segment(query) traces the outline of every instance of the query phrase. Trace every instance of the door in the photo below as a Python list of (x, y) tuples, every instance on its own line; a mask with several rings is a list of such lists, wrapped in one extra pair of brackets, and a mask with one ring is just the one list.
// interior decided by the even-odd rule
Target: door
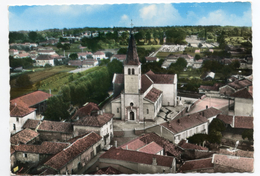
[(132, 110), (130, 113), (130, 120), (135, 120), (134, 117), (134, 112)]

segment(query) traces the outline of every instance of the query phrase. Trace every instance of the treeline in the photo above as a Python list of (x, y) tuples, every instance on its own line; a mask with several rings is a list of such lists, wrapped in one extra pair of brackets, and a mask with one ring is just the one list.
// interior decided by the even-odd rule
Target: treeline
[[(98, 104), (108, 97), (108, 93), (107, 92), (111, 85), (113, 76), (112, 75), (116, 72), (121, 74), (123, 70), (123, 66), (121, 62), (113, 59), (113, 62), (108, 63), (107, 66), (81, 77), (79, 79), (73, 80), (73, 77), (70, 81), (69, 84), (62, 86), (60, 89), (59, 95), (52, 97), (47, 100), (48, 107), (44, 113), (45, 119), (54, 120), (68, 119), (69, 115), (67, 111), (70, 104), (77, 105), (81, 106), (87, 102), (93, 102)], [(59, 112), (55, 112), (57, 103), (58, 103), (60, 108)]]
[(30, 57), (18, 59), (15, 59), (11, 56), (9, 56), (9, 61), (10, 67), (14, 68), (18, 67), (22, 67), (21, 66), (25, 69), (31, 68), (33, 67), (33, 63), (35, 63), (35, 61), (30, 58)]

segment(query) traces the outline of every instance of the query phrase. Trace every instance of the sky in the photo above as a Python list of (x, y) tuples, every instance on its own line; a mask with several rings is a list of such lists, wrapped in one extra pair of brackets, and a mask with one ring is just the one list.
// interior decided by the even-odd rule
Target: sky
[(186, 25), (219, 25), (226, 26), (224, 25), (237, 26), (252, 26), (251, 3), (249, 2), (217, 2), (213, 3), (177, 3), (129, 4), (81, 5), (61, 5), (13, 6), (9, 6), (9, 31), (30, 30), (41, 30), (53, 28), (57, 28), (62, 29), (62, 28), (95, 27), (130, 27), (131, 19), (133, 20), (133, 26), (163, 26)]

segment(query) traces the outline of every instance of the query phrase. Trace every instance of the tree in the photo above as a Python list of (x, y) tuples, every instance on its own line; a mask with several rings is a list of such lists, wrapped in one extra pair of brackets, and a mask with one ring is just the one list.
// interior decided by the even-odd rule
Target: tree
[(69, 77), (68, 81), (71, 82), (74, 80), (73, 74), (72, 73)]
[(216, 132), (217, 131), (221, 132), (225, 130), (226, 128), (224, 124), (220, 119), (214, 118), (210, 124), (209, 125), (209, 133)]
[(201, 145), (204, 141), (207, 141), (208, 137), (208, 135), (207, 134), (203, 134), (199, 133), (200, 134), (195, 134), (192, 136), (188, 138), (187, 138), (189, 142), (189, 143)]
[(247, 129), (245, 130), (244, 130), (242, 134), (242, 138), (245, 139), (247, 138), (249, 140), (253, 140), (253, 129)]
[(59, 43), (58, 42), (56, 46), (58, 49), (62, 49), (63, 47), (63, 46), (60, 42)]
[(221, 143), (222, 135), (220, 131), (211, 131), (208, 136), (208, 141), (211, 143), (215, 143), (220, 144)]
[(145, 34), (147, 42), (148, 43), (149, 43), (151, 39), (151, 33), (150, 32), (146, 32), (146, 36)]
[(35, 42), (37, 38), (37, 33), (33, 31), (31, 32), (29, 32), (28, 37), (29, 35), (29, 39), (33, 42)]
[(63, 102), (68, 103), (72, 102), (71, 101), (70, 91), (70, 87), (67, 85), (63, 85), (65, 86), (62, 86), (60, 90), (60, 94), (63, 100)]
[(238, 69), (240, 66), (240, 64), (239, 60), (233, 60), (230, 65), (233, 69)]
[(78, 57), (77, 53), (71, 53), (69, 56), (69, 57), (71, 60), (75, 60), (79, 58)]
[(47, 68), (49, 68), (53, 66), (51, 65), (47, 63), (46, 63), (44, 67)]
[(61, 96), (53, 96), (49, 98), (48, 98), (47, 102), (47, 106), (46, 110), (43, 115), (44, 115), (44, 120), (49, 120), (58, 121), (66, 119), (69, 117), (69, 114), (67, 110), (69, 106), (69, 104), (63, 101)]
[(202, 57), (198, 54), (196, 54), (194, 58), (196, 60), (202, 59), (200, 58)]
[(31, 84), (30, 77), (26, 74), (24, 74), (20, 76), (16, 79), (16, 86), (21, 87), (28, 87), (32, 85), (32, 82)]
[(175, 64), (175, 65), (184, 69), (187, 65), (187, 61), (183, 58), (182, 57), (178, 58)]

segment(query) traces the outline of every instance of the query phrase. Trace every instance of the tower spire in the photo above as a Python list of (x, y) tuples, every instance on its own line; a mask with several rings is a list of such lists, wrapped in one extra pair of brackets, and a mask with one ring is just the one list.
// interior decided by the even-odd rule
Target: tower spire
[(140, 65), (139, 59), (137, 51), (136, 44), (134, 37), (134, 36), (131, 32), (130, 35), (128, 48), (127, 55), (125, 63), (125, 65)]

